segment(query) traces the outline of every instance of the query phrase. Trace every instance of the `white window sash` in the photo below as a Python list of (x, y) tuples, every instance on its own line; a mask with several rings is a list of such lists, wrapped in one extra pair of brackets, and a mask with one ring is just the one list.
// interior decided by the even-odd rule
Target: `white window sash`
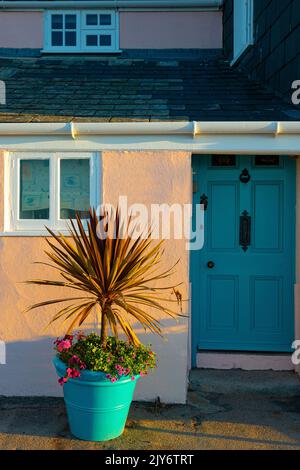
[(90, 206), (97, 206), (99, 203), (100, 197), (99, 199), (100, 177), (99, 168), (97, 155), (85, 154), (80, 154), (76, 153), (71, 155), (66, 156), (65, 154), (58, 154), (55, 156), (56, 160), (55, 169), (56, 167), (56, 176), (55, 178), (57, 186), (55, 192), (56, 196), (55, 207), (56, 216), (55, 225), (56, 229), (66, 229), (66, 219), (60, 219), (60, 199), (61, 185), (60, 176), (61, 168), (60, 163), (62, 160), (75, 159), (88, 159), (90, 162)]
[(51, 221), (51, 214), (52, 210), (51, 203), (51, 199), (49, 199), (49, 219), (41, 219), (37, 220), (31, 219), (19, 219), (20, 209), (20, 164), (21, 160), (49, 160), (49, 189), (51, 185), (51, 179), (52, 163), (49, 154), (36, 154), (38, 155), (26, 154), (23, 155), (19, 154), (14, 154), (10, 156), (11, 160), (11, 169), (12, 173), (11, 182), (11, 186), (10, 190), (12, 206), (11, 209), (11, 228), (15, 230), (27, 230), (29, 229), (36, 230), (46, 225), (50, 225)]
[[(11, 153), (5, 153), (5, 199), (4, 222), (4, 232), (9, 232), (26, 234), (26, 232), (32, 232), (38, 235), (46, 235), (45, 225), (55, 231), (58, 230), (65, 231), (67, 228), (66, 220), (60, 219), (60, 161), (68, 159), (90, 159), (90, 205), (97, 208), (100, 203), (100, 189), (101, 185), (100, 168), (100, 158), (98, 153), (87, 152), (83, 153), (68, 152), (54, 153), (44, 153), (21, 152)], [(49, 159), (49, 186), (50, 190), (49, 195), (49, 219), (45, 220), (23, 219), (19, 219), (20, 209), (20, 160), (40, 160), (42, 159)]]
[[(87, 53), (97, 53), (121, 52), (119, 48), (119, 14), (117, 11), (109, 10), (49, 10), (45, 12), (44, 21), (44, 47), (43, 52), (50, 53), (78, 53), (82, 52)], [(75, 14), (77, 19), (76, 26), (76, 46), (52, 46), (52, 32), (51, 17), (56, 14), (60, 14), (64, 15), (69, 14)], [(86, 35), (90, 31), (97, 31), (97, 35), (111, 33), (111, 46), (86, 46)], [(100, 14), (110, 14), (112, 19), (111, 25), (86, 25), (86, 14), (98, 14), (98, 18)], [(63, 32), (63, 38), (66, 31), (64, 27), (62, 30), (56, 30)]]
[[(44, 43), (45, 45), (44, 50), (45, 52), (49, 51), (54, 52), (80, 52), (80, 12), (71, 10), (52, 10), (45, 13), (44, 30)], [(52, 46), (52, 31), (62, 31), (63, 35), (63, 43), (64, 41), (64, 36), (66, 31), (75, 31), (75, 30), (66, 30), (64, 26), (64, 21), (63, 24), (63, 29), (59, 30), (52, 30), (52, 16), (56, 14), (59, 15), (62, 14), (65, 18), (65, 14), (76, 15), (76, 41), (76, 46)]]
[[(116, 50), (116, 36), (114, 31), (108, 30), (85, 30), (81, 32), (81, 36), (82, 50), (85, 52), (108, 52), (108, 51), (112, 52)], [(86, 37), (89, 35), (97, 35), (98, 39), (98, 44), (94, 46), (92, 46), (86, 45)], [(111, 37), (111, 45), (107, 46), (100, 45), (100, 35), (110, 35)]]
[[(116, 18), (117, 14), (115, 11), (107, 10), (85, 10), (81, 12), (81, 30), (91, 30), (89, 29), (96, 30), (94, 29), (101, 30), (112, 30), (116, 29)], [(99, 19), (100, 14), (101, 15), (109, 15), (107, 14), (111, 15), (111, 24), (109, 25), (87, 25), (86, 23), (86, 19), (87, 15), (97, 15)]]

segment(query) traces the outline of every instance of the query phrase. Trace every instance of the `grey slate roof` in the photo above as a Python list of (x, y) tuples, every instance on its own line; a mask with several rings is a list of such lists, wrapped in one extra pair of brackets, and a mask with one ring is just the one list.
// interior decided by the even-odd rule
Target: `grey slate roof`
[(131, 51), (118, 56), (56, 56), (0, 58), (0, 79), (6, 82), (6, 105), (0, 105), (0, 122), (38, 122), (82, 120), (95, 121), (148, 121), (159, 120), (177, 121), (223, 121), (300, 120), (300, 111), (262, 88), (259, 84), (252, 82), (241, 72), (230, 67), (228, 60), (217, 51), (173, 51), (172, 55), (163, 51), (145, 54), (138, 51)]

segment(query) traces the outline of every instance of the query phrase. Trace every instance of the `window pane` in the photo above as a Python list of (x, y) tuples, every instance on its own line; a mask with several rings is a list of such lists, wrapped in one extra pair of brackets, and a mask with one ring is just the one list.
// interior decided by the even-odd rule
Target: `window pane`
[(60, 219), (69, 219), (70, 217), (75, 218), (75, 212), (77, 211), (81, 217), (86, 218), (88, 215), (88, 211), (90, 204), (90, 163), (89, 159), (62, 159), (60, 166)]
[(100, 35), (100, 46), (111, 46), (111, 36), (109, 35)]
[(65, 29), (76, 29), (76, 15), (65, 14)]
[(91, 25), (98, 25), (98, 15), (96, 14), (87, 14), (86, 17), (86, 25), (90, 26)]
[(63, 15), (59, 14), (55, 14), (51, 16), (51, 25), (52, 29), (63, 29)]
[(49, 169), (49, 160), (40, 160), (20, 160), (20, 208), (19, 219), (49, 219), (49, 180), (50, 176)]
[(109, 14), (100, 14), (100, 25), (111, 25), (111, 15)]
[(235, 167), (236, 165), (236, 156), (232, 155), (213, 155), (211, 159), (211, 165), (214, 167)]
[(58, 31), (54, 31), (52, 32), (52, 36), (51, 43), (52, 41), (52, 46), (62, 46), (63, 44), (63, 33)]
[(267, 166), (271, 166), (275, 167), (280, 165), (280, 161), (279, 156), (270, 156), (263, 155), (259, 156), (256, 156), (255, 159), (255, 165), (261, 167)]
[(98, 44), (98, 36), (96, 35), (87, 35), (86, 38), (86, 46), (97, 46)]
[(65, 33), (65, 46), (76, 46), (76, 31), (69, 31)]

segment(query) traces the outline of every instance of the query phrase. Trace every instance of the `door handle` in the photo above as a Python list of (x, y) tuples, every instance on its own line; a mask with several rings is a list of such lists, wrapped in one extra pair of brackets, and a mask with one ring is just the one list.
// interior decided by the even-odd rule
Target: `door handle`
[(212, 261), (210, 261), (207, 263), (207, 267), (210, 269), (214, 269), (215, 265), (216, 264)]
[(247, 211), (245, 210), (242, 214), (240, 218), (240, 245), (245, 252), (246, 252), (251, 244), (251, 217)]
[(200, 199), (200, 204), (204, 206), (204, 211), (207, 211), (208, 205), (208, 198), (206, 194), (203, 194)]

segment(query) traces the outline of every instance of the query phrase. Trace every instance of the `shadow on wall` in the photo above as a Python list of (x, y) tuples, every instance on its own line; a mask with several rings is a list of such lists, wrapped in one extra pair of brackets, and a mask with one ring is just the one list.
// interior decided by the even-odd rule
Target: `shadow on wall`
[[(0, 365), (0, 395), (5, 396), (62, 396), (62, 388), (58, 385), (56, 374), (52, 362), (54, 337), (45, 337), (37, 340), (6, 342), (6, 365)], [(162, 401), (169, 402), (183, 402), (181, 397), (185, 395), (187, 384), (187, 363), (186, 320), (181, 320), (178, 324), (173, 320), (167, 320), (163, 322), (166, 334), (165, 338), (155, 337), (151, 334), (146, 334), (137, 330), (140, 340), (145, 344), (151, 344), (157, 354), (159, 363), (158, 368), (138, 382), (135, 396), (135, 400), (145, 400), (150, 401), (154, 400), (159, 396)]]
[(54, 369), (52, 365), (53, 349), (53, 343), (55, 338), (47, 337), (37, 340), (10, 342), (6, 343), (6, 365), (0, 365), (0, 395), (11, 396), (62, 396), (62, 392), (57, 383)]

